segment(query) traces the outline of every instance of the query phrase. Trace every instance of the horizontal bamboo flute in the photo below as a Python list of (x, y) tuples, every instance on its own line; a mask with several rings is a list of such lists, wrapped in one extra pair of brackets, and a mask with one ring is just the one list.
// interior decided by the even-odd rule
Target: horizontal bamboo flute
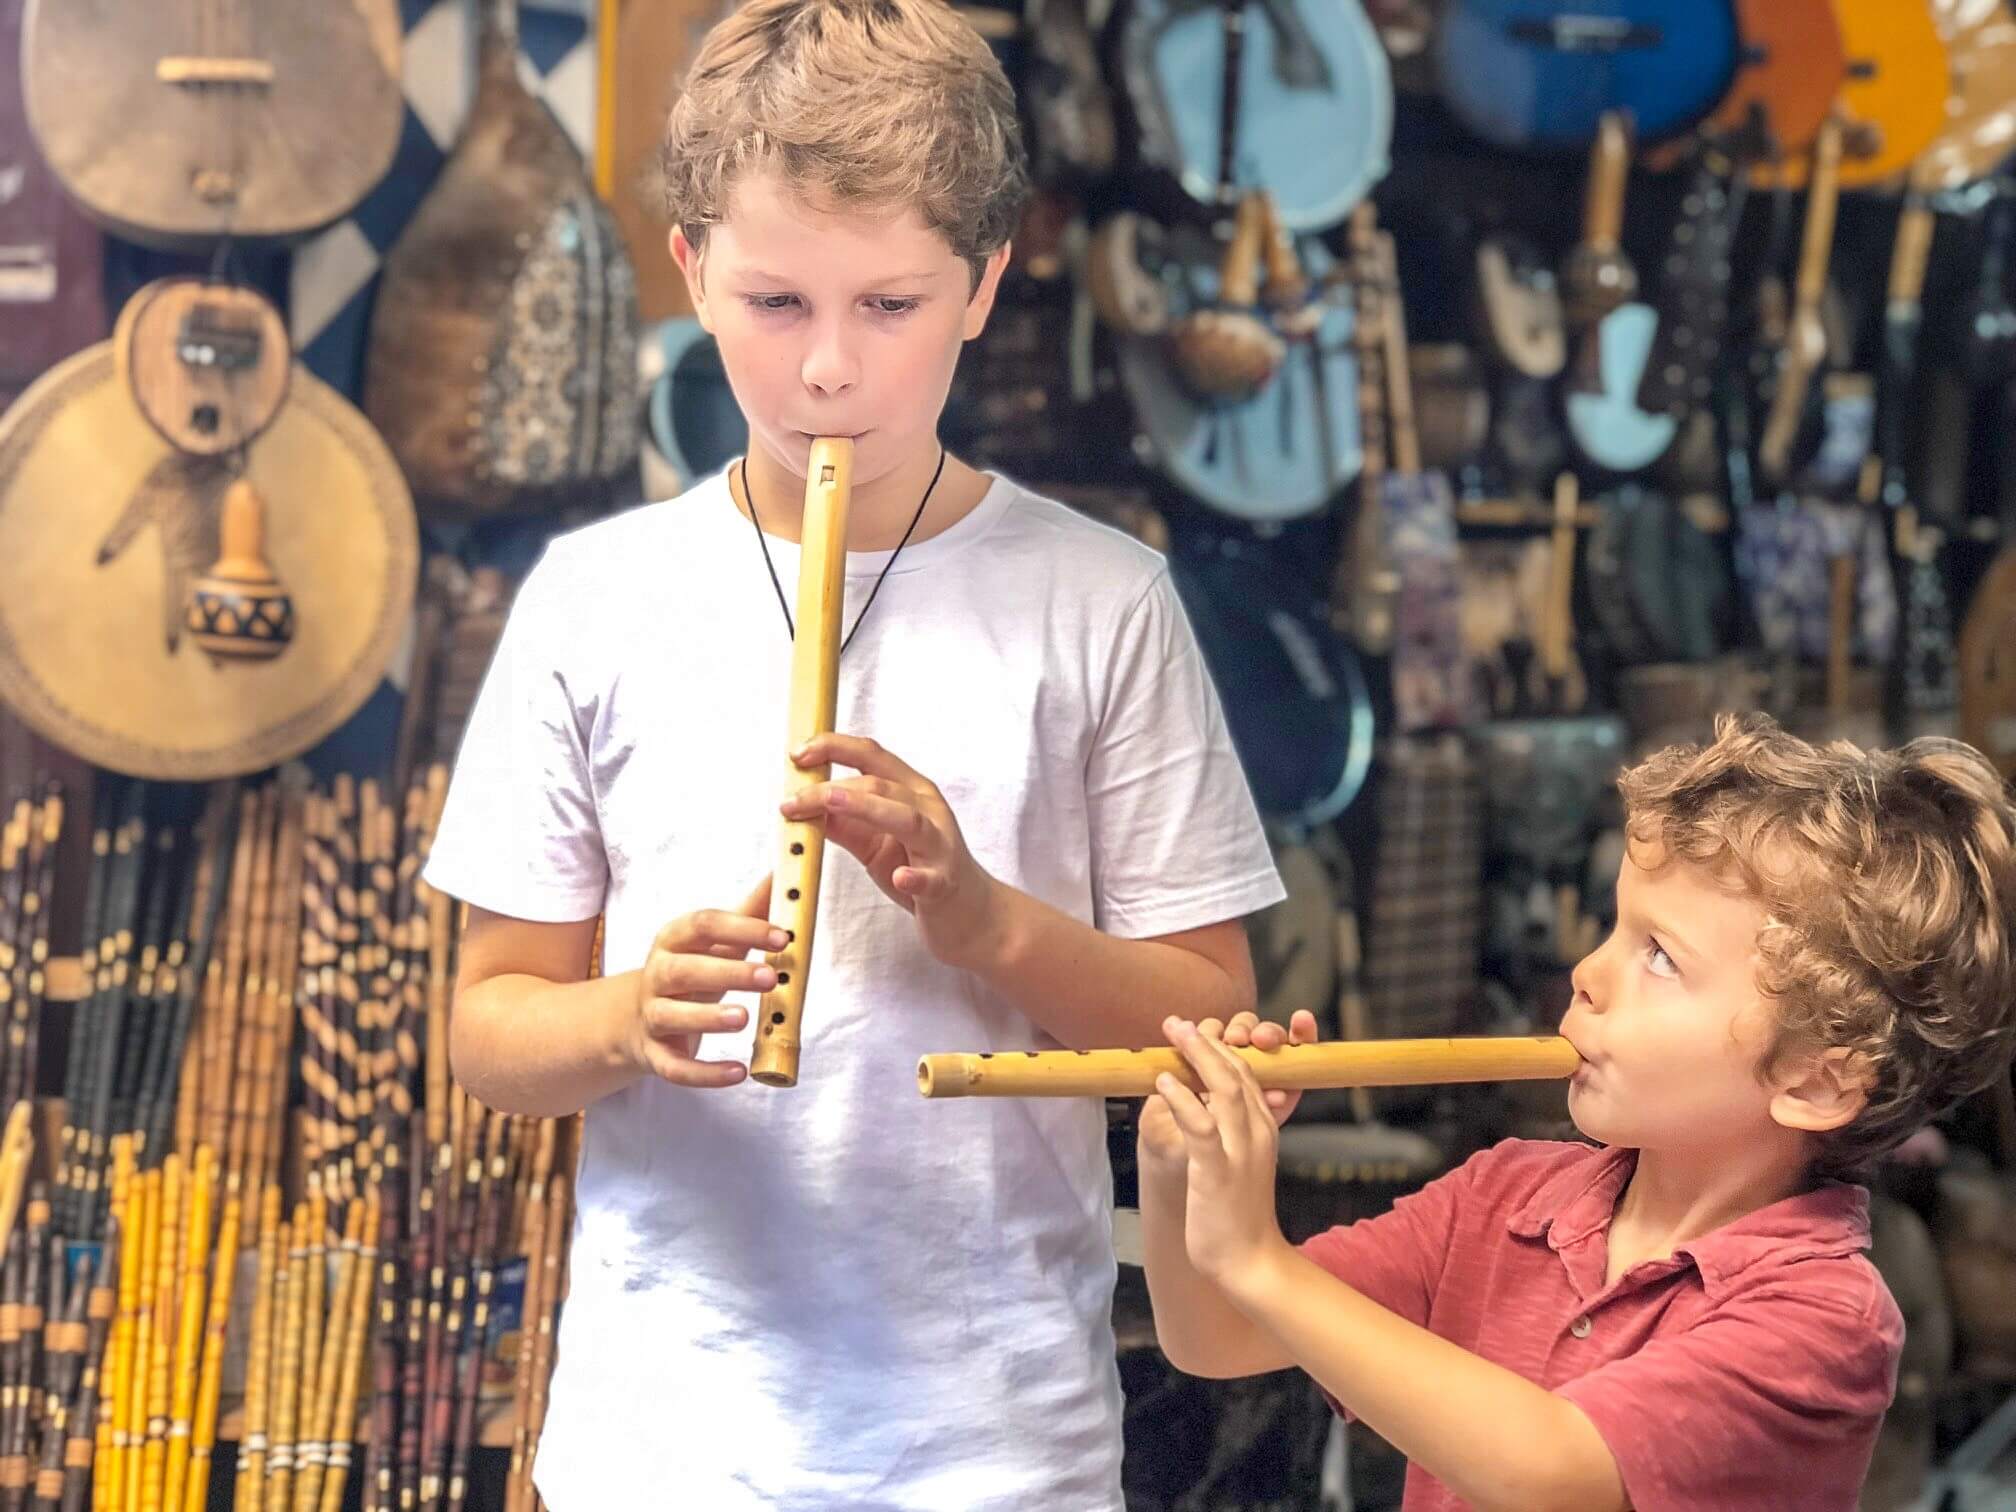
[[(1569, 1042), (1557, 1036), (1531, 1036), (1328, 1042), (1269, 1051), (1243, 1047), (1233, 1051), (1251, 1067), (1263, 1088), (1291, 1090), (1569, 1078), (1581, 1061)], [(1168, 1072), (1195, 1089), (1198, 1081), (1181, 1053), (1171, 1047), (1139, 1050), (1111, 1050), (933, 1054), (921, 1058), (916, 1078), (923, 1097), (1146, 1096), (1154, 1091), (1158, 1076)]]

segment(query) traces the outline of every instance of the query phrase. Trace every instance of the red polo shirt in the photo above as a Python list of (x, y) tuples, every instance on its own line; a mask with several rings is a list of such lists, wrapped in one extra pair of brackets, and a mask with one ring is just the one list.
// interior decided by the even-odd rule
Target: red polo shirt
[[(1837, 1182), (1769, 1205), (1605, 1284), (1609, 1224), (1636, 1160), (1636, 1151), (1512, 1139), (1485, 1151), (1378, 1217), (1316, 1235), (1302, 1249), (1321, 1266), (1388, 1309), (1577, 1403), (1612, 1450), (1635, 1512), (1853, 1512), (1895, 1380), (1903, 1335), (1902, 1315), (1870, 1261), (1866, 1190)], [(1408, 1512), (1464, 1506), (1441, 1482), (1410, 1464), (1403, 1507)]]

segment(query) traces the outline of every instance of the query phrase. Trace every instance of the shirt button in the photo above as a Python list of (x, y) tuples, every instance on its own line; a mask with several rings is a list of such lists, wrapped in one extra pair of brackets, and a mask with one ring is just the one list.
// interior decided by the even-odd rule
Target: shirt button
[(1592, 1321), (1586, 1314), (1577, 1318), (1571, 1323), (1569, 1332), (1577, 1339), (1586, 1339), (1591, 1334), (1593, 1326)]

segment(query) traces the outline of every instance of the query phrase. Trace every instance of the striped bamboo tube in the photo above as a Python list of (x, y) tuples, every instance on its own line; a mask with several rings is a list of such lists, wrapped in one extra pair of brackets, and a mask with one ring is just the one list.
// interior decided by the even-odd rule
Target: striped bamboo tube
[[(83, 1106), (83, 1069), (91, 1059), (91, 1037), (95, 1025), (93, 996), (89, 994), (71, 1009), (71, 1034), (64, 1081), (66, 1116), (56, 1160), (56, 1222), (59, 1230), (81, 1239), (81, 1156), (78, 1150)], [(110, 868), (111, 827), (101, 813), (92, 831), (93, 860), (88, 876), (81, 937), (84, 971), (95, 984), (96, 943), (101, 933)]]
[(354, 1282), (349, 1300), (348, 1331), (344, 1341), (332, 1429), (329, 1435), (329, 1460), (318, 1512), (340, 1512), (352, 1456), (366, 1338), (372, 1314), (373, 1285), (376, 1274), (383, 1217), (378, 1193), (375, 1189), (366, 1196)]
[(418, 874), (425, 856), (427, 799), (424, 787), (417, 783), (407, 793), (394, 904), (397, 940), (391, 970), (394, 997), (392, 1066), (381, 1088), (380, 1100), (390, 1104), (391, 1117), (385, 1138), (389, 1147), (397, 1148), (405, 1122), (413, 1116), (417, 1078), (420, 1068), (420, 1041), (425, 1010), (426, 936), (424, 910), (418, 891)]
[(306, 1170), (321, 1171), (329, 1148), (334, 1112), (334, 1029), (329, 1017), (330, 962), (333, 957), (335, 925), (334, 910), (335, 865), (330, 827), (333, 802), (319, 793), (310, 792), (305, 803), (303, 844), (302, 920), (300, 950), (301, 968), (296, 1007), (300, 1022), (300, 1066), (305, 1112), (303, 1162)]
[(376, 1121), (378, 1047), (381, 1036), (382, 1001), (379, 951), (385, 927), (385, 899), (380, 884), (385, 877), (380, 850), (383, 811), (376, 782), (367, 778), (359, 784), (356, 834), (355, 911), (356, 943), (351, 962), (357, 986), (354, 1028), (356, 1044), (353, 1120), (350, 1132), (352, 1166), (361, 1181), (374, 1163), (371, 1130)]
[(517, 1249), (527, 1258), (514, 1372), (509, 1469), (507, 1473), (505, 1512), (524, 1512), (525, 1494), (529, 1488), (530, 1446), (528, 1410), (530, 1405), (534, 1351), (540, 1307), (544, 1226), (547, 1218), (546, 1190), (555, 1150), (556, 1123), (543, 1119), (538, 1124), (537, 1145), (530, 1166), (523, 1229)]
[(306, 1451), (312, 1447), (313, 1423), (323, 1350), (329, 1272), (327, 1261), (331, 1205), (327, 1195), (310, 1189), (307, 1269), (303, 1292), (303, 1317), (294, 1441), (294, 1476), (297, 1486), (303, 1471)]
[(186, 1234), (180, 1253), (174, 1285), (179, 1298), (171, 1372), (172, 1389), (167, 1398), (160, 1503), (166, 1512), (179, 1512), (182, 1502), (203, 1343), (206, 1266), (211, 1247), (210, 1213), (218, 1194), (219, 1165), (215, 1152), (205, 1149), (199, 1150)]
[(271, 1360), (281, 1312), (281, 1277), (289, 1241), (286, 1225), (280, 1219), (282, 1191), (278, 1182), (267, 1185), (261, 1193), (258, 1246), (259, 1254), (252, 1304), (244, 1405), (244, 1425), (239, 1449), (233, 1506), (253, 1510), (263, 1506), (266, 1463), (269, 1444), (270, 1404), (274, 1393)]
[[(337, 1257), (335, 1282), (329, 1293), (326, 1314), (321, 1310), (319, 1296), (310, 1304), (305, 1338), (316, 1341), (314, 1357), (304, 1362), (301, 1425), (297, 1446), (293, 1506), (296, 1512), (313, 1512), (319, 1505), (338, 1389), (351, 1295), (356, 1283), (364, 1203), (349, 1203)], [(325, 1270), (319, 1259), (311, 1255), (312, 1275)]]
[(347, 774), (338, 774), (334, 785), (337, 822), (334, 841), (338, 875), (336, 906), (338, 924), (334, 1007), (338, 1125), (332, 1152), (335, 1180), (331, 1196), (346, 1202), (354, 1192), (358, 1176), (354, 1159), (360, 1109), (360, 1013), (361, 875), (359, 799), (356, 785)]
[(263, 1497), (266, 1512), (290, 1512), (302, 1367), (302, 1345), (306, 1323), (305, 1292), (310, 1271), (309, 1246), (312, 1236), (309, 1203), (296, 1203), (292, 1227), (294, 1242), (289, 1251), (279, 1337), (275, 1352), (272, 1424)]
[[(227, 1196), (212, 1264), (213, 1269), (193, 1420), (185, 1424), (178, 1404), (178, 1428), (186, 1426), (189, 1431), (170, 1444), (169, 1486), (184, 1486), (180, 1507), (188, 1512), (202, 1512), (208, 1501), (212, 1456), (216, 1440), (226, 1339), (238, 1260), (242, 1204), (239, 1195)], [(269, 1206), (277, 1224), (279, 1187), (273, 1183), (262, 1196), (262, 1220)], [(179, 1466), (177, 1443), (187, 1443), (186, 1466)], [(172, 1502), (165, 1512), (179, 1512)]]

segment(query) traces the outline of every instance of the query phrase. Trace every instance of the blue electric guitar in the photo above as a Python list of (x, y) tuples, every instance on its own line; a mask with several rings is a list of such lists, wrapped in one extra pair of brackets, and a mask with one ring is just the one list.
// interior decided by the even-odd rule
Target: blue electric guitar
[(1727, 92), (1740, 60), (1739, 34), (1730, 0), (1451, 0), (1437, 32), (1436, 61), (1441, 90), (1451, 110), (1474, 133), (1499, 147), (1547, 152), (1579, 151), (1589, 146), (1605, 111), (1628, 111), (1638, 140), (1651, 144), (1681, 133), (1714, 108)]

